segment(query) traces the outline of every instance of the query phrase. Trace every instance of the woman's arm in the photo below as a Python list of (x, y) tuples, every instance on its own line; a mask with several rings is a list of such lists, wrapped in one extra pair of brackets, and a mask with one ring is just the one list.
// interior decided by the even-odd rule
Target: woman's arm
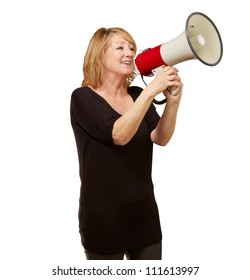
[[(117, 145), (124, 145), (128, 143), (132, 138), (135, 134), (139, 127), (140, 123), (141, 123), (155, 96), (162, 92), (167, 88), (173, 86), (182, 86), (178, 74), (178, 69), (169, 66), (164, 68), (157, 74), (152, 82), (143, 90), (130, 109), (115, 122), (113, 128), (112, 132), (113, 142)], [(164, 126), (166, 121), (164, 116), (164, 121), (157, 130), (154, 134), (153, 139), (158, 142), (162, 138), (164, 138), (164, 135), (162, 135)], [(165, 115), (173, 115), (174, 110), (167, 104), (165, 110), (166, 111)], [(169, 103), (175, 103), (174, 101)]]
[(152, 142), (159, 145), (164, 146), (168, 143), (171, 138), (173, 134), (175, 129), (176, 123), (177, 114), (181, 98), (183, 85), (180, 82), (179, 87), (179, 93), (175, 96), (174, 96), (167, 91), (164, 92), (165, 96), (166, 96), (167, 100), (164, 110), (160, 120), (159, 121), (157, 126), (151, 133), (151, 138)]

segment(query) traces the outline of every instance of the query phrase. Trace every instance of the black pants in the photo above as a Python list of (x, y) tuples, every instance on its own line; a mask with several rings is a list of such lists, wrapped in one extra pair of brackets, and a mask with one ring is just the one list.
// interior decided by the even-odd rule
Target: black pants
[(87, 260), (123, 260), (125, 255), (128, 260), (161, 260), (162, 254), (162, 243), (160, 242), (155, 244), (148, 246), (135, 249), (134, 250), (124, 251), (112, 254), (101, 254), (90, 251), (85, 249), (85, 252)]

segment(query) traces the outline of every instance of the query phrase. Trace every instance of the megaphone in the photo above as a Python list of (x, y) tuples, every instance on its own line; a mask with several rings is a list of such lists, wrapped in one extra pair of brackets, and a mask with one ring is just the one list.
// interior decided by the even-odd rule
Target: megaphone
[[(217, 65), (221, 60), (223, 52), (223, 46), (220, 34), (217, 28), (211, 19), (203, 13), (195, 12), (188, 16), (186, 21), (185, 30), (177, 37), (167, 42), (153, 48), (146, 49), (136, 56), (135, 63), (137, 72), (142, 76), (153, 76), (163, 66), (172, 66), (181, 62), (193, 59), (197, 59), (206, 65), (211, 66)], [(153, 102), (157, 104), (162, 104), (166, 102), (166, 99), (161, 101), (154, 100)], [(177, 87), (171, 93), (175, 95), (179, 92)]]

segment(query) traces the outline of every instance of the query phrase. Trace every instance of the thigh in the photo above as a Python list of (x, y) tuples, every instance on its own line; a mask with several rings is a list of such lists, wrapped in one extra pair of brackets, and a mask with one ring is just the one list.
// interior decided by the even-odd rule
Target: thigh
[(123, 260), (124, 256), (124, 252), (120, 252), (111, 254), (102, 254), (90, 251), (86, 249), (85, 248), (85, 253), (87, 260)]
[(139, 248), (129, 251), (126, 254), (127, 259), (132, 260), (161, 260), (162, 258), (162, 242), (158, 242), (160, 243), (152, 244), (152, 245)]

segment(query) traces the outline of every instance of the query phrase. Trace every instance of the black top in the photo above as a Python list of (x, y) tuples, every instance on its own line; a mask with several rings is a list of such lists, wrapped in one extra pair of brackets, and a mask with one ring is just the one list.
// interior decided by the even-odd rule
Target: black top
[[(151, 176), (153, 144), (150, 139), (150, 133), (157, 125), (159, 117), (153, 104), (149, 108), (138, 130), (129, 143), (123, 146), (114, 145), (112, 137), (112, 131), (114, 123), (121, 115), (110, 106), (106, 100), (88, 87), (77, 88), (72, 94), (70, 111), (71, 115), (71, 122), (75, 137), (78, 151), (81, 185), (79, 208), (79, 225), (83, 246), (87, 249), (100, 253), (113, 253), (138, 247), (150, 245), (161, 240), (161, 230), (157, 205), (155, 201)], [(143, 89), (137, 87), (130, 87), (128, 90), (134, 101)]]

